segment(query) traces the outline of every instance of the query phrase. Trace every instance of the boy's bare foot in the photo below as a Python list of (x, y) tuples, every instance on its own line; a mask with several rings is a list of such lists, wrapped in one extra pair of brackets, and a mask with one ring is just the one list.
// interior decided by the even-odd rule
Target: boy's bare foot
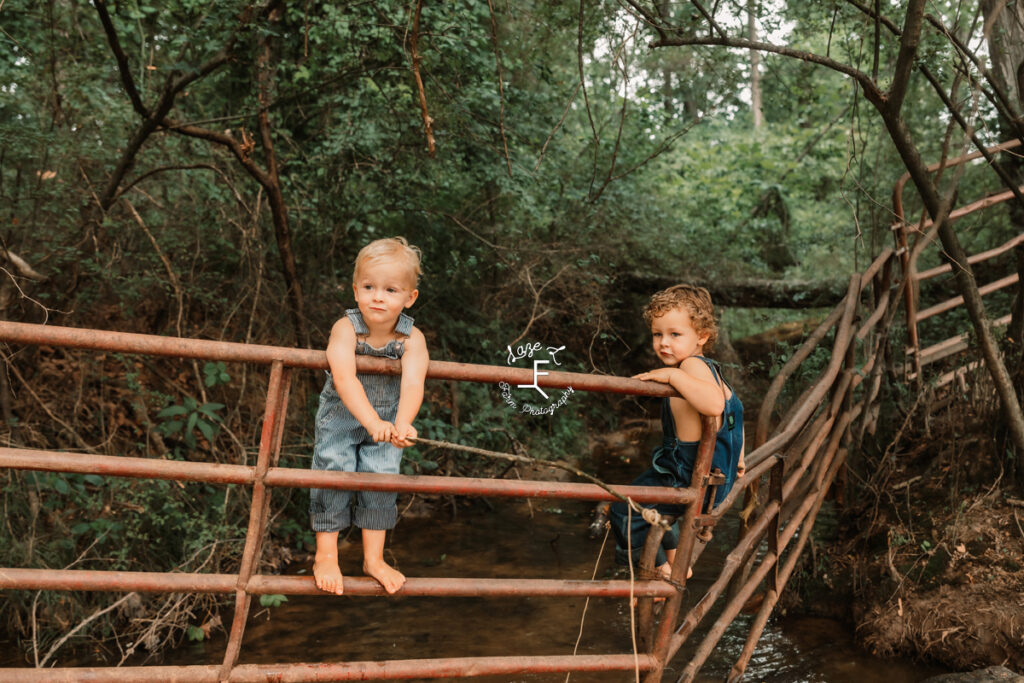
[(316, 585), (320, 590), (338, 595), (343, 595), (343, 576), (336, 556), (323, 556), (317, 555), (314, 562), (313, 571)]
[(378, 562), (371, 563), (364, 561), (363, 568), (364, 573), (378, 581), (388, 594), (393, 594), (400, 590), (407, 578), (400, 572), (382, 560)]

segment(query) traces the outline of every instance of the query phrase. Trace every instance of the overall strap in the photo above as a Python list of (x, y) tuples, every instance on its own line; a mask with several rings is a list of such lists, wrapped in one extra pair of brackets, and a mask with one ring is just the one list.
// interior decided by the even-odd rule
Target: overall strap
[(716, 382), (720, 386), (722, 390), (724, 400), (728, 402), (728, 397), (726, 393), (726, 384), (727, 384), (717, 361), (708, 358), (701, 355), (694, 356), (695, 357), (703, 361), (709, 368), (712, 372)]
[(346, 315), (352, 323), (355, 332), (357, 336), (363, 337), (369, 334), (369, 330), (358, 308), (346, 309)]
[(404, 313), (401, 313), (395, 327), (395, 333), (402, 336), (406, 337), (410, 336), (413, 328), (414, 319), (410, 316)]
[(722, 389), (724, 404), (722, 417), (723, 421), (723, 426), (727, 426), (729, 430), (733, 429), (735, 425), (736, 419), (734, 411), (730, 410), (729, 404), (730, 400), (737, 400), (735, 391), (730, 385), (729, 388), (732, 392), (732, 397), (727, 396), (726, 391), (727, 382), (725, 379), (718, 362), (714, 360), (701, 356), (697, 356), (706, 363), (713, 373), (717, 382)]

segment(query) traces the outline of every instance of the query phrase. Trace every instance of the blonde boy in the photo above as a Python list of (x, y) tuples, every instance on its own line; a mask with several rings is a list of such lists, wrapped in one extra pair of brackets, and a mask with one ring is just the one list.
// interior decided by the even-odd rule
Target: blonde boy
[[(405, 312), (417, 300), (421, 253), (400, 237), (376, 240), (363, 248), (357, 256), (352, 280), (357, 305), (334, 324), (326, 351), (330, 371), (320, 396), (312, 469), (398, 474), (402, 448), (412, 445), (417, 433), (412, 423), (422, 403), (424, 382), (429, 358), (424, 336)], [(313, 570), (317, 588), (339, 595), (343, 593), (343, 580), (338, 561), (338, 533), (353, 523), (362, 529), (363, 572), (377, 580), (389, 594), (397, 592), (406, 581), (403, 574), (383, 560), (386, 531), (397, 523), (396, 493), (357, 491), (354, 511), (350, 509), (351, 492), (329, 489), (311, 490), (310, 514), (317, 545)], [(401, 377), (356, 373), (356, 354), (401, 359)]]

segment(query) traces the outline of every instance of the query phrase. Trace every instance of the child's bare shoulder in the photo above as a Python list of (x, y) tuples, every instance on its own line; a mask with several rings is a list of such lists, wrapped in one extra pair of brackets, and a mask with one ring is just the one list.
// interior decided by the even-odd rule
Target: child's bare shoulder
[(684, 360), (678, 367), (689, 374), (697, 377), (701, 379), (714, 379), (714, 375), (707, 363), (703, 361), (700, 357), (693, 356)]
[(355, 329), (351, 321), (347, 316), (343, 316), (334, 323), (331, 330), (329, 341), (329, 347), (350, 342), (354, 344), (356, 337)]
[(410, 341), (414, 339), (418, 342), (425, 344), (425, 337), (420, 329), (414, 325), (410, 328), (409, 336)]
[(427, 348), (426, 340), (421, 330), (413, 325), (404, 343), (405, 343), (406, 351), (421, 352), (425, 353)]

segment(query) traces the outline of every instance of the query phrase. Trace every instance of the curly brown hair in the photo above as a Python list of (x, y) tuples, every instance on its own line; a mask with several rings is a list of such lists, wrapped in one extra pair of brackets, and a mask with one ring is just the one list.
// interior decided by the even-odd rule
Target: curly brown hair
[(651, 298), (643, 312), (643, 319), (648, 326), (653, 320), (671, 310), (682, 309), (687, 312), (694, 330), (699, 334), (707, 334), (708, 338), (702, 348), (702, 352), (711, 352), (718, 335), (718, 327), (710, 294), (706, 288), (687, 284), (679, 284), (655, 293)]

